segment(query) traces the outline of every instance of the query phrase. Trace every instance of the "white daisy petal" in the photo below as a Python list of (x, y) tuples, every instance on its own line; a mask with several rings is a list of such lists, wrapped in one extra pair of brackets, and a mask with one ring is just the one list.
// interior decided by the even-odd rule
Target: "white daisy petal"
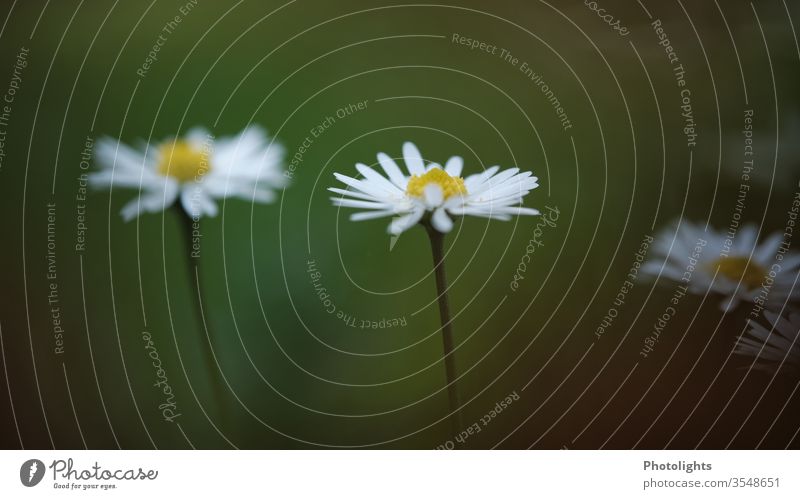
[(412, 212), (403, 216), (393, 219), (389, 227), (389, 234), (398, 235), (412, 227), (419, 222), (425, 212), (424, 208), (418, 208)]
[(248, 197), (244, 197), (245, 200), (251, 200), (263, 204), (275, 202), (276, 197), (275, 191), (261, 189), (257, 189), (252, 192), (252, 196)]
[(197, 195), (194, 189), (184, 189), (181, 193), (180, 199), (182, 207), (187, 214), (192, 217), (200, 217), (200, 212), (199, 204), (197, 201)]
[(95, 172), (88, 175), (88, 179), (89, 185), (96, 189), (104, 189), (112, 186), (120, 188), (146, 188), (150, 185), (156, 185), (159, 183), (163, 183), (163, 179), (149, 172), (145, 176), (140, 172), (134, 172), (126, 170), (102, 170), (104, 171)]
[(222, 170), (252, 169), (252, 165), (248, 165), (246, 161), (261, 156), (269, 158), (276, 154), (281, 154), (283, 148), (278, 144), (271, 145), (265, 130), (261, 126), (250, 125), (235, 136), (221, 138), (216, 140), (207, 136), (201, 138), (201, 144), (207, 144), (211, 138), (214, 151), (215, 167)]
[(422, 175), (425, 173), (425, 169), (423, 159), (421, 153), (414, 143), (410, 142), (405, 142), (403, 145), (403, 156), (407, 168), (412, 175)]
[(431, 223), (436, 230), (443, 233), (447, 233), (451, 231), (453, 227), (453, 222), (442, 207), (433, 212), (431, 219)]
[(755, 368), (771, 372), (775, 372), (779, 370), (793, 372), (800, 370), (800, 314), (790, 313), (788, 319), (775, 313), (766, 311), (763, 315), (770, 327), (766, 327), (758, 322), (750, 321), (750, 330), (738, 340), (734, 353), (753, 358), (751, 365)]
[(338, 173), (334, 173), (335, 177), (342, 182), (357, 190), (380, 199), (386, 197), (386, 190), (373, 184), (373, 183), (352, 178)]
[(530, 190), (538, 187), (538, 178), (531, 176), (531, 172), (523, 172), (506, 179), (501, 182), (499, 181), (500, 175), (487, 181), (486, 184), (491, 184), (489, 187), (492, 192), (507, 190), (509, 191), (518, 190)]
[(191, 216), (197, 218), (204, 216), (215, 217), (218, 211), (217, 204), (213, 201), (213, 197), (198, 184), (190, 186), (185, 186), (181, 192), (181, 204), (185, 211)]
[(757, 251), (754, 255), (755, 260), (762, 264), (768, 264), (774, 257), (777, 251), (784, 239), (783, 234), (779, 233), (774, 233), (765, 240), (759, 247)]
[(501, 199), (519, 199), (529, 193), (531, 189), (520, 188), (523, 186), (510, 186), (506, 187), (503, 187), (499, 189), (490, 189), (468, 196), (472, 202), (483, 202), (494, 201), (495, 203), (500, 202)]
[(396, 214), (394, 210), (380, 210), (378, 211), (358, 212), (350, 215), (350, 221), (360, 221), (391, 216)]
[(454, 215), (467, 215), (481, 218), (496, 219), (494, 220), (508, 221), (512, 219), (511, 215), (506, 214), (502, 214), (494, 213), (487, 211), (476, 210), (472, 211), (466, 211), (458, 212), (450, 210)]
[(154, 213), (162, 211), (175, 203), (179, 193), (179, 187), (177, 183), (168, 179), (162, 183), (160, 188), (148, 191), (125, 205), (121, 211), (122, 216), (124, 221), (129, 221), (137, 217), (142, 213)]
[(757, 227), (753, 224), (747, 224), (742, 227), (736, 235), (734, 242), (738, 253), (749, 253), (755, 246), (757, 241), (758, 231)]
[[(786, 338), (791, 338), (797, 335), (800, 328), (800, 323), (796, 322), (792, 322), (781, 317), (776, 313), (766, 311), (764, 314), (767, 319), (773, 324), (774, 324), (778, 332)], [(798, 318), (790, 316), (790, 320)], [(788, 346), (788, 344), (784, 346)]]
[(384, 203), (371, 201), (355, 200), (340, 198), (331, 197), (332, 203), (336, 206), (358, 208), (366, 208), (383, 209), (390, 208), (392, 205), (388, 203)]
[(210, 132), (204, 127), (197, 126), (192, 128), (187, 131), (184, 137), (185, 139), (196, 147), (201, 148), (207, 143)]
[(366, 200), (379, 200), (374, 196), (373, 196), (356, 191), (337, 188), (328, 188), (329, 191), (346, 196)]
[(124, 144), (107, 137), (101, 137), (97, 142), (95, 149), (95, 158), (101, 168), (112, 170), (126, 170), (132, 172), (139, 172), (146, 165), (144, 153), (136, 150)]
[(393, 159), (384, 153), (378, 153), (377, 158), (381, 166), (393, 184), (405, 191), (407, 184), (407, 177), (402, 172)]
[(500, 166), (493, 166), (480, 173), (471, 175), (465, 178), (464, 182), (467, 189), (470, 193), (476, 187), (482, 184), (499, 170)]
[(402, 195), (403, 191), (395, 185), (368, 166), (357, 162), (356, 168), (366, 179), (374, 184), (383, 188), (389, 193), (398, 195)]
[(499, 211), (509, 214), (514, 215), (529, 215), (533, 216), (540, 215), (540, 211), (532, 208), (522, 207), (517, 207), (512, 206), (508, 207), (502, 207)]
[(481, 184), (469, 190), (472, 195), (477, 194), (493, 188), (499, 189), (505, 187), (504, 182), (512, 178), (520, 170), (516, 168), (505, 170), (495, 175), (488, 178)]
[(459, 177), (462, 171), (464, 162), (462, 157), (458, 156), (454, 156), (449, 159), (445, 165), (445, 170), (450, 176), (455, 177)]
[(443, 203), (444, 199), (444, 194), (441, 187), (437, 184), (427, 184), (424, 189), (424, 197), (425, 203), (429, 208), (433, 208), (439, 206)]
[(218, 212), (218, 207), (216, 203), (209, 197), (203, 193), (199, 198), (199, 203), (203, 214), (210, 217), (215, 217)]
[(485, 196), (481, 196), (476, 199), (472, 198), (468, 198), (469, 205), (477, 207), (494, 206), (498, 207), (503, 206), (509, 206), (518, 205), (523, 201), (523, 197), (531, 191), (523, 191), (522, 193), (496, 198), (489, 198)]
[(142, 201), (142, 197), (140, 196), (129, 202), (124, 206), (120, 212), (120, 214), (125, 222), (128, 222), (138, 217), (140, 213), (141, 209)]

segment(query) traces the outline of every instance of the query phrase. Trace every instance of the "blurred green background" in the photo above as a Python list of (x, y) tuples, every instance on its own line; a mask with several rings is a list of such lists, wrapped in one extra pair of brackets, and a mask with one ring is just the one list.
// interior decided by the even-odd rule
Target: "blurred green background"
[[(0, 90), (10, 81), (19, 50), (30, 49), (20, 86), (12, 102), (0, 178), (3, 205), (2, 298), (0, 309), (5, 387), (0, 393), (3, 448), (228, 448), (364, 447), (433, 448), (451, 439), (430, 250), (424, 231), (415, 227), (390, 246), (386, 220), (353, 223), (328, 200), (334, 172), (355, 175), (355, 162), (373, 163), (379, 150), (398, 158), (403, 140), (414, 140), (429, 161), (462, 155), (467, 175), (495, 164), (535, 171), (541, 186), (526, 198), (525, 206), (559, 208), (557, 226), (547, 227), (517, 292), (508, 286), (540, 219), (524, 217), (507, 223), (462, 219), (446, 240), (464, 424), (476, 422), (514, 391), (520, 398), (459, 447), (627, 448), (797, 446), (797, 378), (746, 373), (744, 359), (727, 359), (748, 312), (721, 314), (717, 298), (686, 297), (653, 356), (637, 365), (640, 346), (673, 290), (639, 280), (612, 326), (599, 340), (593, 334), (617, 294), (641, 240), (681, 216), (726, 228), (736, 203), (742, 157), (743, 112), (755, 110), (756, 168), (744, 215), (766, 231), (781, 230), (798, 182), (798, 53), (790, 22), (797, 22), (797, 7), (777, 1), (707, 2), (601, 1), (631, 32), (622, 37), (581, 2), (460, 1), (445, 5), (380, 1), (208, 2), (32, 1), (2, 3)], [(367, 108), (334, 122), (309, 148), (277, 203), (263, 206), (228, 199), (217, 217), (202, 220), (202, 257), (198, 264), (207, 324), (220, 368), (209, 369), (199, 345), (205, 332), (194, 311), (185, 249), (175, 214), (169, 211), (125, 224), (117, 213), (135, 191), (92, 192), (87, 202), (86, 251), (75, 251), (80, 163), (87, 137), (110, 136), (132, 144), (180, 135), (195, 124), (209, 127), (217, 137), (234, 134), (250, 123), (263, 125), (294, 155), (314, 125), (359, 101)], [(648, 18), (660, 19), (685, 68), (698, 130), (697, 147), (687, 147), (675, 77)], [(452, 42), (454, 33), (504, 48), (543, 77), (574, 125), (566, 131), (547, 98), (523, 72), (500, 57)], [(57, 281), (65, 353), (55, 354), (48, 292), (47, 203), (55, 203)], [(403, 318), (406, 326), (375, 330), (349, 326), (325, 309), (311, 283), (308, 260), (312, 260), (336, 309), (359, 321)], [(182, 416), (164, 422), (154, 369), (142, 340), (144, 330), (152, 336)], [(136, 74), (168, 20), (182, 17), (144, 78)]]

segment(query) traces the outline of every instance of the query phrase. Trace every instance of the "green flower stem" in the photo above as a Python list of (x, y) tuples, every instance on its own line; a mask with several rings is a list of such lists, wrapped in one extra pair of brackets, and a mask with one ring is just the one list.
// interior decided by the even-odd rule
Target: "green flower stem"
[(203, 296), (202, 287), (200, 283), (198, 269), (191, 256), (193, 248), (193, 218), (183, 208), (180, 204), (176, 203), (173, 207), (178, 217), (183, 233), (185, 246), (187, 267), (191, 294), (193, 298), (194, 310), (196, 316), (200, 342), (206, 368), (212, 388), (216, 405), (220, 415), (224, 414), (221, 407), (224, 399), (224, 392), (221, 384), (216, 374), (218, 367), (213, 351), (212, 334), (203, 312), (203, 303), (208, 303)]
[(422, 223), (428, 233), (432, 250), (434, 270), (436, 281), (443, 343), (445, 368), (449, 401), (451, 413), (450, 419), (454, 436), (458, 434), (462, 428), (460, 408), (460, 400), (456, 381), (457, 377), (454, 354), (454, 343), (447, 291), (447, 282), (444, 258), (444, 235), (433, 227), (428, 220)]

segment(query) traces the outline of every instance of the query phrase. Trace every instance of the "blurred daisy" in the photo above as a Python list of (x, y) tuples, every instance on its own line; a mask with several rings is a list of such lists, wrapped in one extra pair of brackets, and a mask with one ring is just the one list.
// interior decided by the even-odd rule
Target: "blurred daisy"
[(286, 186), (286, 177), (281, 173), (285, 150), (279, 143), (271, 142), (265, 131), (257, 126), (249, 126), (236, 136), (216, 139), (204, 128), (193, 128), (182, 138), (165, 140), (154, 147), (145, 145), (137, 149), (107, 137), (98, 140), (95, 156), (101, 170), (90, 175), (89, 180), (94, 187), (101, 188), (121, 187), (139, 189), (141, 195), (124, 206), (120, 213), (126, 222), (145, 212), (159, 212), (171, 206), (180, 198), (180, 203), (186, 213), (195, 218), (216, 215), (218, 210), (215, 199), (234, 197), (262, 203), (272, 202), (276, 196), (272, 189)]
[[(687, 276), (689, 291), (698, 294), (705, 294), (708, 289), (725, 296), (719, 307), (726, 312), (736, 307), (740, 302), (763, 303), (768, 300), (772, 303), (782, 304), (798, 295), (798, 290), (793, 288), (795, 276), (800, 268), (800, 253), (787, 251), (782, 233), (774, 233), (759, 245), (757, 241), (758, 230), (754, 224), (744, 225), (732, 240), (724, 233), (682, 220), (677, 234), (674, 228), (664, 230), (656, 238), (653, 248), (653, 258), (642, 267), (644, 273), (668, 278), (686, 284)], [(782, 259), (775, 259), (781, 249)]]
[(784, 369), (795, 371), (800, 370), (800, 338), (800, 313), (794, 312), (790, 313), (787, 319), (774, 312), (765, 311), (764, 316), (771, 326), (767, 327), (750, 320), (751, 327), (747, 334), (742, 336), (737, 343), (734, 353), (745, 356), (754, 357), (754, 368), (775, 372), (783, 365)]
[(389, 233), (396, 235), (402, 233), (421, 221), (430, 212), (430, 226), (442, 233), (448, 233), (453, 227), (451, 216), (470, 215), (501, 220), (510, 220), (513, 215), (539, 215), (539, 210), (520, 206), (524, 196), (538, 186), (538, 179), (529, 172), (520, 172), (517, 167), (498, 172), (500, 166), (493, 166), (480, 173), (461, 178), (463, 159), (457, 156), (451, 157), (444, 166), (434, 163), (425, 163), (417, 147), (411, 141), (403, 144), (403, 156), (406, 168), (411, 175), (406, 175), (392, 158), (382, 152), (378, 154), (377, 159), (388, 179), (368, 166), (359, 163), (355, 166), (364, 178), (358, 179), (334, 172), (336, 178), (347, 185), (350, 189), (332, 188), (328, 189), (342, 196), (330, 198), (336, 206), (368, 210), (351, 214), (350, 219), (356, 221), (385, 217), (395, 217), (389, 225)]

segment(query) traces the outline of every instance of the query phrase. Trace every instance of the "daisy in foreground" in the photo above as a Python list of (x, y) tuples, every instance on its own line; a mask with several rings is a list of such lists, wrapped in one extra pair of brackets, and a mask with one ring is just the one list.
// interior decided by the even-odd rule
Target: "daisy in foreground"
[(538, 186), (538, 179), (529, 172), (520, 172), (517, 167), (499, 172), (500, 166), (493, 166), (482, 172), (462, 178), (463, 159), (458, 156), (451, 157), (443, 167), (435, 163), (426, 164), (417, 148), (411, 141), (403, 144), (403, 158), (410, 175), (406, 175), (389, 155), (378, 153), (377, 158), (388, 179), (364, 164), (355, 164), (363, 179), (357, 179), (334, 172), (335, 177), (352, 189), (329, 188), (329, 190), (342, 196), (332, 198), (334, 205), (369, 210), (352, 214), (350, 220), (357, 221), (386, 217), (395, 217), (389, 226), (389, 233), (398, 235), (422, 221), (442, 233), (450, 232), (454, 226), (451, 216), (470, 215), (508, 221), (514, 215), (539, 215), (539, 210), (519, 206), (524, 196)]
[(774, 372), (781, 368), (794, 372), (800, 371), (800, 312), (791, 312), (786, 319), (773, 312), (765, 311), (764, 316), (769, 323), (769, 328), (750, 320), (751, 327), (747, 334), (742, 336), (737, 343), (735, 353), (740, 355), (753, 357), (753, 367), (770, 372)]
[(676, 233), (674, 226), (661, 232), (653, 246), (653, 257), (641, 268), (644, 273), (656, 277), (664, 277), (688, 286), (690, 292), (703, 295), (709, 290), (725, 296), (719, 306), (726, 313), (742, 302), (754, 303), (762, 307), (767, 303), (782, 303), (798, 297), (798, 289), (793, 287), (795, 276), (800, 269), (800, 253), (788, 250), (782, 233), (775, 233), (765, 239), (760, 245), (757, 241), (758, 229), (753, 223), (741, 227), (732, 239), (724, 232), (711, 229), (705, 230), (703, 226), (686, 221), (679, 221), (680, 227)]
[(124, 220), (129, 221), (146, 212), (160, 212), (173, 205), (179, 199), (184, 211), (194, 218), (216, 215), (218, 210), (215, 199), (234, 197), (262, 203), (272, 202), (275, 197), (273, 190), (287, 185), (282, 167), (285, 150), (281, 145), (271, 141), (264, 130), (257, 126), (249, 126), (236, 136), (217, 139), (203, 128), (193, 128), (183, 138), (167, 139), (156, 145), (137, 149), (107, 137), (98, 140), (95, 156), (101, 170), (90, 175), (89, 181), (96, 188), (130, 188), (142, 190), (141, 195), (124, 206), (121, 213)]
[(501, 171), (499, 166), (493, 166), (482, 172), (462, 178), (463, 159), (457, 155), (449, 158), (443, 167), (439, 164), (425, 161), (416, 146), (410, 142), (405, 142), (402, 149), (404, 162), (409, 174), (405, 173), (392, 158), (384, 153), (378, 153), (377, 159), (386, 177), (364, 164), (356, 164), (356, 168), (363, 178), (358, 179), (338, 173), (333, 173), (348, 189), (334, 187), (329, 190), (339, 195), (331, 198), (335, 206), (367, 210), (350, 214), (353, 222), (385, 217), (394, 217), (388, 228), (389, 234), (398, 235), (418, 224), (425, 228), (431, 240), (444, 347), (444, 359), (453, 430), (456, 434), (461, 431), (458, 391), (456, 385), (456, 372), (453, 353), (453, 342), (444, 263), (444, 235), (453, 229), (453, 216), (469, 215), (507, 221), (515, 215), (539, 215), (539, 210), (520, 206), (525, 195), (538, 186), (538, 179), (529, 172), (521, 172), (517, 167)]

